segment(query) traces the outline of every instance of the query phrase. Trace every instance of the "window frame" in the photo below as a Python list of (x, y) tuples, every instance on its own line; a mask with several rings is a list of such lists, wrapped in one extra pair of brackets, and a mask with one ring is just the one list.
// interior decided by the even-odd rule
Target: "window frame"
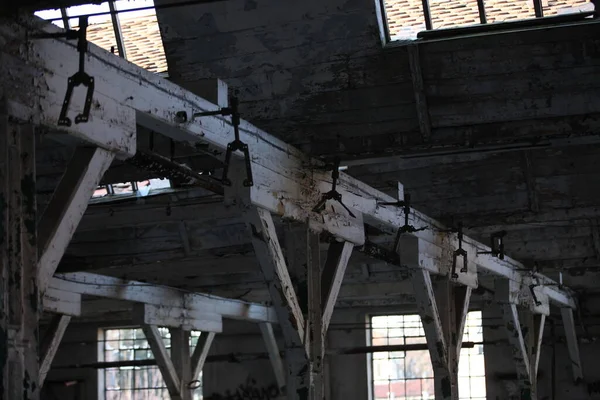
[[(485, 0), (477, 0), (480, 23), (471, 25), (446, 28), (438, 28), (432, 27), (418, 32), (416, 38), (408, 38), (392, 39), (389, 27), (386, 5), (386, 0), (375, 0), (375, 6), (381, 42), (384, 48), (408, 45), (423, 40), (441, 40), (473, 34), (490, 33), (501, 33), (509, 31), (545, 28), (571, 23), (584, 24), (594, 20), (587, 18), (595, 14), (595, 11), (585, 11), (577, 13), (570, 13), (562, 15), (544, 16), (542, 0), (527, 0), (532, 2), (535, 15), (533, 18), (502, 22), (488, 22), (485, 10)], [(427, 14), (424, 7), (429, 5), (429, 0), (422, 0), (425, 26), (427, 27)]]

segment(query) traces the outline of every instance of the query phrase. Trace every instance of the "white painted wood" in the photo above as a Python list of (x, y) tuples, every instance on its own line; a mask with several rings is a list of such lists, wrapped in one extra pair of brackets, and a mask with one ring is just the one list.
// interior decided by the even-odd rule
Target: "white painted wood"
[(268, 323), (259, 323), (259, 327), (268, 352), (270, 361), (273, 369), (277, 384), (281, 391), (283, 392), (286, 384), (285, 372), (277, 341), (273, 329), (272, 324)]
[(68, 292), (136, 302), (162, 307), (173, 307), (198, 312), (203, 312), (220, 315), (225, 318), (244, 320), (255, 322), (268, 322), (277, 323), (275, 311), (269, 307), (237, 300), (227, 299), (215, 296), (196, 293), (186, 293), (173, 288), (142, 283), (142, 282), (124, 280), (95, 274), (83, 273), (72, 273), (70, 274), (59, 274), (51, 280), (50, 287)]
[(354, 246), (351, 242), (336, 243), (336, 242), (329, 245), (328, 253), (322, 274), (322, 280), (323, 284), (322, 291), (323, 304), (322, 319), (323, 336), (326, 335), (343, 280)]
[(502, 304), (503, 318), (508, 336), (508, 340), (511, 346), (513, 355), (513, 359), (516, 365), (517, 376), (523, 388), (527, 388), (531, 386), (530, 371), (530, 365), (527, 348), (525, 344), (517, 307), (515, 304)]
[(40, 257), (38, 264), (38, 285), (42, 293), (45, 291), (87, 207), (89, 201), (100, 180), (114, 158), (114, 154), (102, 149), (79, 148), (76, 152), (67, 169), (42, 217), (38, 226)]
[(323, 326), (322, 307), (322, 275), (320, 255), (320, 239), (319, 235), (309, 231), (307, 233), (307, 240), (308, 250), (307, 255), (308, 289), (308, 319), (306, 330), (311, 332), (307, 341), (310, 345), (311, 390), (309, 399), (322, 399), (324, 396), (324, 375), (323, 361), (325, 349), (325, 331)]
[[(209, 117), (181, 124), (175, 123), (175, 113), (185, 111), (189, 116), (195, 112), (216, 109), (215, 105), (125, 61), (111, 55), (91, 44), (85, 69), (96, 78), (96, 98), (109, 116), (121, 109), (125, 115), (135, 109), (137, 123), (176, 139), (196, 143), (202, 141), (223, 150), (232, 137), (231, 125), (226, 118)], [(282, 216), (302, 221), (309, 219), (312, 227), (324, 229), (357, 244), (362, 244), (354, 229), (351, 233), (346, 227), (359, 225), (334, 204), (328, 205), (325, 215), (321, 216), (311, 211), (323, 192), (330, 189), (330, 178), (328, 172), (315, 170), (308, 172), (306, 166), (312, 162), (296, 149), (242, 120), (241, 129), (241, 140), (249, 144), (251, 154), (262, 155), (251, 159), (255, 185), (249, 189), (249, 198), (252, 204), (265, 208)], [(341, 172), (338, 188), (346, 205), (365, 217), (365, 223), (393, 231), (403, 224), (402, 211), (394, 207), (377, 205), (381, 202), (390, 202), (394, 199)], [(75, 45), (58, 40), (36, 40), (27, 59), (33, 68), (45, 67), (50, 77), (55, 75), (64, 82), (64, 78), (72, 72), (71, 67), (63, 68), (64, 60), (76, 59)], [(509, 258), (502, 260), (487, 256), (477, 256), (475, 261), (479, 268), (510, 279), (520, 274), (521, 264)], [(456, 239), (428, 230), (413, 234), (444, 251), (456, 249)], [(560, 305), (574, 307), (570, 294), (556, 287), (548, 287), (550, 300)], [(415, 226), (432, 226), (443, 230), (443, 225), (416, 211), (411, 217), (410, 223)], [(57, 103), (62, 100), (53, 81), (44, 83), (52, 89), (37, 88), (39, 94)], [(466, 237), (463, 248), (470, 254), (489, 251), (488, 247)], [(87, 133), (87, 140), (108, 147), (105, 130)], [(17, 26), (3, 30), (3, 34), (12, 40), (23, 34), (23, 29)], [(27, 22), (48, 31), (57, 31), (52, 25), (32, 21)], [(441, 251), (436, 251), (433, 256), (443, 268), (445, 258), (436, 258)]]
[(73, 316), (81, 316), (81, 294), (52, 288), (48, 288), (44, 294), (43, 299), (43, 303), (44, 311)]
[(564, 328), (571, 365), (573, 373), (573, 378), (576, 383), (583, 379), (582, 367), (575, 325), (573, 310), (569, 308), (561, 308), (561, 315)]
[(277, 313), (280, 325), (287, 341), (295, 346), (302, 346), (304, 341), (305, 324), (304, 317), (292, 284), (270, 212), (264, 209), (252, 208), (245, 213), (251, 233), (253, 246), (269, 290), (274, 307)]
[[(216, 334), (215, 332), (202, 332), (199, 338), (193, 353), (191, 357), (191, 366), (192, 370), (191, 379), (194, 380), (200, 380), (200, 374), (203, 369), (205, 363)], [(265, 323), (259, 323), (259, 327), (260, 326)]]
[(467, 320), (472, 292), (472, 288), (468, 286), (464, 287), (459, 287), (455, 288), (457, 293), (455, 294), (456, 320), (457, 320), (456, 325), (457, 328), (456, 333), (456, 357), (457, 363), (460, 359), (460, 356), (466, 323)]
[(71, 316), (63, 315), (54, 316), (46, 333), (45, 337), (40, 345), (41, 351), (41, 358), (39, 372), (39, 383), (40, 387), (43, 387), (44, 382), (63, 337), (66, 330), (71, 320)]
[(170, 353), (173, 364), (178, 377), (179, 377), (180, 393), (179, 397), (172, 396), (172, 400), (192, 400), (192, 392), (190, 388), (191, 384), (193, 385), (191, 374), (192, 372), (190, 350), (190, 330), (175, 328), (170, 328), (171, 342), (171, 346)]
[(534, 315), (532, 329), (529, 330), (533, 333), (533, 345), (530, 352), (530, 364), (531, 370), (530, 375), (532, 379), (537, 383), (537, 378), (539, 367), (539, 362), (541, 354), (542, 348), (542, 343), (543, 339), (546, 315)]
[(178, 399), (181, 395), (181, 383), (175, 368), (161, 336), (157, 326), (153, 325), (142, 325), (142, 329), (145, 335), (161, 373), (172, 399)]
[(167, 306), (158, 306), (147, 304), (138, 304), (134, 309), (133, 318), (133, 322), (140, 325), (144, 324), (162, 326), (187, 330), (197, 330), (205, 332), (222, 332), (222, 317), (218, 314), (210, 314), (204, 311), (196, 311), (182, 308)]

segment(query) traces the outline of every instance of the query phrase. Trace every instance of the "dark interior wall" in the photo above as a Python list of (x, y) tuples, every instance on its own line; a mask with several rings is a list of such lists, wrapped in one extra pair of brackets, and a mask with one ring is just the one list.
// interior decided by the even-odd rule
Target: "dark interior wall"
[(225, 2), (162, 10), (158, 12), (171, 78), (186, 87), (201, 79), (219, 77), (241, 93), (243, 116), (269, 132), (316, 154), (342, 153), (349, 157), (420, 151), (439, 146), (465, 148), (495, 144), (509, 145), (538, 143), (542, 137), (593, 134), (598, 126), (597, 75), (599, 71), (600, 47), (597, 39), (600, 27), (597, 23), (537, 29), (523, 32), (492, 34), (418, 43), (418, 53), (432, 130), (430, 142), (423, 138), (419, 126), (407, 45), (382, 47), (374, 0), (349, 0), (286, 2), (274, 0), (230, 0)]

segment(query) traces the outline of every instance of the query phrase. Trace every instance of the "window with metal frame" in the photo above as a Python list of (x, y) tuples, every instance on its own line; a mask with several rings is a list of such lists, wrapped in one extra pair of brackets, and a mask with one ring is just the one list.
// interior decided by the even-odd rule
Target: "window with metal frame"
[[(418, 314), (409, 315), (380, 315), (371, 317), (371, 345), (376, 346), (401, 345), (417, 345), (415, 350), (387, 352), (376, 352), (371, 354), (371, 392), (373, 400), (428, 400), (435, 399), (433, 370), (421, 320)], [(485, 370), (483, 350), (482, 317), (481, 311), (473, 311), (468, 313), (463, 339), (469, 345), (462, 348), (459, 363), (459, 395), (461, 400), (486, 400)], [(423, 345), (421, 350), (418, 345)]]
[(87, 31), (88, 40), (106, 50), (120, 56), (141, 67), (164, 76), (167, 76), (167, 63), (153, 0), (114, 0), (103, 2), (99, 4), (90, 4), (58, 9), (36, 11), (37, 16), (51, 21), (61, 27), (76, 29), (80, 16), (88, 16), (89, 24)]
[(381, 14), (380, 21), (386, 41), (409, 40), (416, 39), (418, 33), (422, 31), (449, 28), (456, 28), (476, 25), (515, 21), (568, 14), (584, 13), (594, 11), (594, 5), (588, 0), (376, 0)]
[[(152, 360), (154, 357), (142, 329), (138, 328), (125, 328), (121, 329), (104, 329), (100, 331), (100, 339), (99, 360), (106, 362), (114, 362), (117, 366), (99, 370), (99, 399), (104, 400), (160, 400), (169, 398), (168, 390), (158, 367), (154, 365), (140, 365), (143, 360)], [(168, 328), (158, 328), (166, 346), (170, 351), (170, 334)], [(190, 344), (192, 350), (196, 345), (201, 333), (192, 330)], [(194, 390), (192, 400), (202, 400), (202, 387)], [(202, 374), (194, 379), (202, 383)]]

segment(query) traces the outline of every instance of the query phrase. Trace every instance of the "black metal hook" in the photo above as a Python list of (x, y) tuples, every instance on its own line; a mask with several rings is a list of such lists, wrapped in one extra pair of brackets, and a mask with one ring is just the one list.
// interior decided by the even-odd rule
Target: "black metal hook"
[(348, 212), (348, 214), (354, 218), (356, 218), (355, 214), (343, 203), (342, 199), (342, 195), (337, 190), (337, 181), (339, 178), (339, 172), (340, 160), (338, 156), (334, 160), (332, 174), (332, 189), (327, 192), (322, 194), (321, 200), (315, 206), (312, 211), (319, 213), (323, 211), (328, 200), (334, 200), (341, 204), (344, 209)]

